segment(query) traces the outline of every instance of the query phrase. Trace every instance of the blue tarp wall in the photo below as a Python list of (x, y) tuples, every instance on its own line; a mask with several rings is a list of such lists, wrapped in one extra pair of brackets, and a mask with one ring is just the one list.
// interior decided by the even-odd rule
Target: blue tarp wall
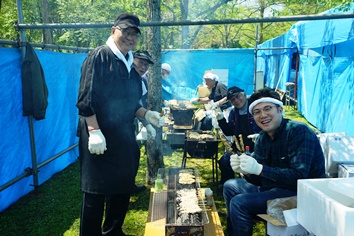
[(162, 95), (165, 100), (169, 100), (173, 99), (180, 100), (188, 100), (193, 97), (197, 97), (196, 90), (197, 86), (203, 83), (204, 70), (221, 69), (228, 69), (228, 87), (233, 86), (238, 86), (244, 89), (250, 95), (253, 91), (254, 83), (253, 79), (254, 61), (254, 50), (250, 49), (220, 49), (218, 50), (174, 50), (163, 52), (163, 62), (167, 62), (171, 65), (172, 71), (171, 76), (162, 81), (163, 92)]
[(290, 37), (290, 32), (288, 32), (283, 35), (267, 41), (260, 45), (259, 46), (257, 52), (257, 71), (263, 71), (265, 80), (264, 83), (267, 87), (271, 88), (280, 89), (285, 91), (286, 87), (286, 82), (292, 82), (293, 79), (291, 75), (292, 69), (291, 71), (293, 60), (292, 61), (293, 55), (296, 51), (296, 45), (287, 39)]
[[(73, 145), (78, 141), (75, 135), (77, 124), (77, 110), (75, 106), (75, 102), (77, 98), (78, 84), (80, 73), (80, 67), (83, 60), (86, 56), (85, 54), (72, 54), (56, 53), (48, 51), (36, 51), (41, 62), (45, 75), (49, 93), (48, 100), (48, 107), (46, 113), (46, 119), (38, 121), (34, 120), (34, 131), (37, 159), (37, 164), (41, 163)], [(1, 128), (0, 139), (0, 185), (1, 186), (20, 175), (23, 174), (25, 169), (32, 166), (30, 136), (29, 122), (28, 117), (22, 117), (21, 53), (19, 49), (0, 48), (0, 82), (1, 86), (0, 97), (0, 124)], [(34, 189), (32, 176), (29, 176), (0, 192), (0, 211), (6, 209), (9, 205)], [(41, 184), (50, 178), (53, 174), (62, 170), (70, 164), (76, 161), (78, 156), (77, 148), (65, 154), (39, 169), (38, 178), (38, 182)]]
[[(349, 136), (354, 136), (354, 128), (353, 124), (354, 116), (354, 18), (348, 19), (325, 20), (315, 21), (304, 21), (294, 24), (288, 32), (276, 38), (263, 43), (260, 47), (265, 48), (274, 46), (279, 47), (291, 47), (295, 46), (299, 51), (300, 59), (298, 75), (298, 87), (297, 91), (298, 107), (299, 112), (311, 123), (323, 132), (346, 132)], [(272, 88), (280, 88), (285, 91), (285, 83), (290, 80), (290, 75), (291, 63), (288, 62), (292, 56), (293, 50), (289, 49), (287, 50), (259, 50), (257, 54), (258, 58), (257, 63), (257, 70), (263, 70), (265, 77), (265, 84)], [(328, 14), (334, 14), (342, 12), (336, 9), (324, 12)], [(352, 3), (351, 8), (345, 12), (353, 12), (354, 8), (354, 3)], [(278, 72), (284, 70), (283, 74)]]
[[(77, 110), (75, 106), (80, 76), (81, 65), (87, 54), (58, 53), (42, 50), (35, 50), (43, 67), (49, 92), (47, 113), (44, 120), (34, 121), (34, 131), (37, 159), (37, 163), (40, 164), (78, 142), (76, 135), (76, 130), (78, 119)], [(32, 167), (29, 126), (28, 118), (22, 116), (21, 62), (21, 53), (19, 49), (0, 48), (0, 81), (1, 85), (0, 90), (0, 141), (0, 187), (23, 173), (26, 168)], [(172, 68), (171, 76), (163, 81), (163, 98), (168, 99), (187, 100), (197, 96), (195, 90), (198, 85), (202, 83), (202, 77), (205, 70), (218, 69), (228, 69), (228, 86), (236, 85), (245, 89), (248, 94), (253, 93), (254, 54), (252, 49), (244, 49), (240, 50), (174, 50), (163, 52), (162, 59), (170, 64)], [(20, 198), (33, 190), (33, 179), (30, 175), (0, 192), (0, 213)], [(72, 150), (39, 169), (39, 184), (43, 183), (53, 175), (77, 160), (78, 154), (78, 147)]]

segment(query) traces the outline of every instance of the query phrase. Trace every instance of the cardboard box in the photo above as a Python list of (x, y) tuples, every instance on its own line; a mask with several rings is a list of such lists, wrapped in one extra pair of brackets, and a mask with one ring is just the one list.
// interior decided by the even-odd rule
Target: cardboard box
[(267, 234), (270, 236), (285, 236), (306, 235), (314, 235), (309, 233), (306, 229), (297, 222), (297, 209), (295, 208), (296, 209), (287, 210), (283, 211), (284, 216), (286, 223), (287, 224), (285, 224), (270, 216), (266, 214), (262, 214), (258, 215), (258, 216), (267, 221)]
[(199, 85), (197, 88), (198, 98), (204, 98), (209, 96), (211, 91), (206, 85)]
[(342, 164), (338, 165), (338, 178), (345, 178), (354, 177), (354, 165), (353, 165)]
[(354, 229), (354, 178), (324, 178), (322, 179), (308, 179), (298, 180), (297, 209), (297, 221), (310, 232), (322, 236), (344, 236), (353, 235)]
[(271, 236), (285, 236), (306, 235), (310, 235), (308, 231), (297, 222), (297, 211), (296, 207), (297, 203), (297, 196), (292, 196), (294, 197), (279, 198), (267, 201), (267, 214), (259, 214), (258, 216), (263, 219), (267, 221), (267, 234)]

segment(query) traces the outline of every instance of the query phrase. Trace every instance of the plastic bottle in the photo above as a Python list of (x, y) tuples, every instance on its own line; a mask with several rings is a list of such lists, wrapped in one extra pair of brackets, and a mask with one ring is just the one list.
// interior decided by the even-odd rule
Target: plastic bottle
[(213, 205), (213, 191), (209, 188), (208, 187), (205, 191), (206, 203), (206, 205), (211, 206)]
[(163, 179), (161, 178), (161, 174), (157, 174), (157, 177), (155, 181), (155, 191), (157, 192), (161, 192), (163, 189)]
[(251, 155), (249, 148), (249, 146), (247, 146), (246, 145), (245, 150), (246, 155)]

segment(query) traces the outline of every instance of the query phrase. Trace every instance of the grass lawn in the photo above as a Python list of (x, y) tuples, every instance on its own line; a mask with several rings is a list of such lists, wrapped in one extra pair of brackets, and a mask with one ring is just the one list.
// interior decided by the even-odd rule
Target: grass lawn
[[(76, 162), (54, 176), (35, 190), (22, 198), (3, 212), (0, 213), (0, 235), (11, 236), (77, 236), (79, 231), (80, 212), (81, 202), (81, 192), (79, 188), (79, 163)], [(131, 197), (130, 202), (129, 211), (124, 223), (123, 230), (126, 234), (140, 236), (144, 235), (144, 230), (148, 212), (149, 196), (149, 190)], [(216, 193), (216, 185), (212, 183), (212, 168), (210, 159), (199, 159), (189, 158), (187, 161), (187, 167), (193, 167), (198, 169), (201, 180), (201, 187), (211, 187)], [(164, 156), (165, 168), (172, 167), (181, 167), (183, 153), (182, 150), (177, 150), (168, 156)], [(214, 194), (215, 201), (224, 230), (226, 232), (226, 208), (221, 194)], [(145, 184), (146, 164), (146, 158), (144, 146), (141, 149), (141, 164), (138, 173), (136, 182), (139, 184)], [(296, 111), (292, 109), (286, 109), (286, 117), (307, 123), (305, 119)], [(263, 222), (256, 222), (254, 229), (254, 236), (265, 235), (265, 228)], [(219, 158), (223, 153), (223, 146), (219, 143)]]

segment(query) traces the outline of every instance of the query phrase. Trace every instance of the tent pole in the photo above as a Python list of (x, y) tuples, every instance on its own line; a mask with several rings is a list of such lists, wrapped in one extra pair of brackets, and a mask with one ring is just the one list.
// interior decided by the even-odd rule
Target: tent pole
[[(32, 165), (33, 185), (36, 188), (38, 185), (38, 171), (36, 154), (36, 150), (34, 134), (33, 116), (31, 115), (29, 116), (28, 117), (29, 127), (30, 139), (31, 149)], [(19, 24), (23, 24), (24, 22), (22, 7), (22, 1), (20, 0), (16, 0), (17, 5), (18, 19)], [(20, 29), (20, 38), (21, 42), (26, 42), (25, 31), (22, 29)], [(21, 44), (22, 60), (25, 58), (25, 47)]]
[[(339, 19), (354, 18), (354, 12), (346, 12), (348, 13), (334, 14), (308, 15), (289, 16), (275, 17), (253, 18), (234, 19), (214, 20), (210, 20), (188, 21), (187, 20), (181, 21), (177, 21), (163, 22), (159, 21), (151, 22), (141, 22), (141, 27), (162, 26), (168, 26), (201, 25), (210, 25), (233, 24), (249, 24), (271, 22), (282, 22), (301, 21), (312, 20), (310, 21), (318, 20), (335, 19)], [(76, 29), (81, 28), (110, 28), (114, 22), (110, 22), (108, 23), (61, 23), (39, 24), (23, 24), (19, 23), (16, 27), (16, 30), (21, 29), (58, 29), (67, 28), (65, 29), (74, 28)]]
[(294, 98), (297, 99), (297, 90), (298, 82), (298, 78), (299, 62), (300, 54), (297, 50), (296, 55), (297, 53), (296, 60), (296, 68), (295, 81), (294, 94)]
[(255, 42), (254, 59), (254, 71), (253, 86), (254, 86), (253, 88), (253, 92), (257, 91), (256, 90), (256, 84), (257, 68), (257, 62), (258, 46), (258, 24), (256, 24), (255, 38)]

